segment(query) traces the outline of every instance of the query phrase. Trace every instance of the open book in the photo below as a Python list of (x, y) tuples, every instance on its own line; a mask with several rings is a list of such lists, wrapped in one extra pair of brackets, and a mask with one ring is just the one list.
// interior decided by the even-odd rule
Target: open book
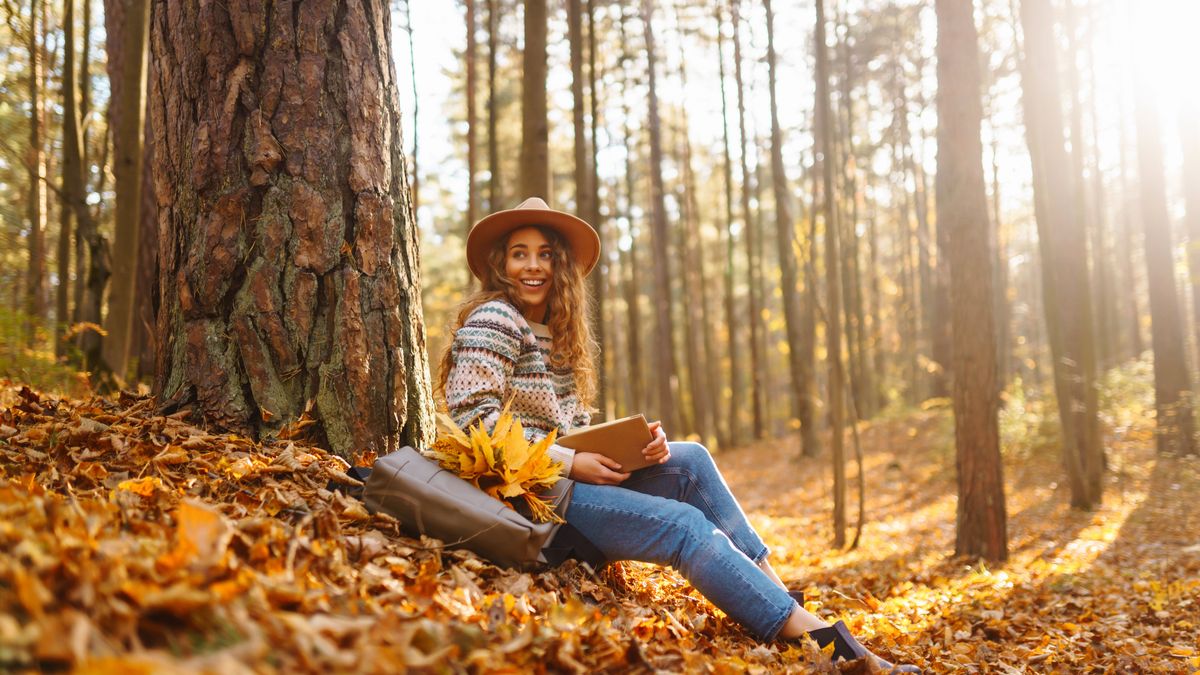
[(557, 439), (557, 444), (574, 450), (600, 454), (615, 460), (620, 464), (622, 472), (628, 472), (643, 468), (652, 464), (643, 457), (642, 451), (653, 439), (644, 415), (639, 414), (577, 429)]

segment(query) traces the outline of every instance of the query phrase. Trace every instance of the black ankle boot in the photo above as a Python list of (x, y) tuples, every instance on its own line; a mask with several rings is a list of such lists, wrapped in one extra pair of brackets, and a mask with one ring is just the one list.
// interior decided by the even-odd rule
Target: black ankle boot
[(790, 590), (786, 592), (792, 597), (798, 605), (802, 608), (804, 607), (805, 599), (804, 591)]
[(834, 646), (832, 660), (836, 661), (840, 659), (849, 661), (861, 658), (866, 658), (873, 661), (876, 666), (883, 671), (890, 674), (905, 673), (922, 673), (920, 669), (912, 664), (895, 665), (875, 655), (858, 642), (841, 620), (831, 626), (811, 631), (807, 634), (823, 649), (833, 642)]

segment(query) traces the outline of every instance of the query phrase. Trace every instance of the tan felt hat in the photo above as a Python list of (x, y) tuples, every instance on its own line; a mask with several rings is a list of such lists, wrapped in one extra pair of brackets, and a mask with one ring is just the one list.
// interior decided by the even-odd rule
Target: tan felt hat
[(600, 250), (600, 240), (592, 226), (576, 216), (552, 209), (540, 198), (532, 197), (524, 201), (515, 208), (496, 212), (484, 217), (473, 226), (468, 234), (466, 246), (468, 263), (473, 275), (483, 280), (489, 254), (496, 242), (516, 229), (527, 226), (543, 226), (554, 230), (566, 239), (572, 254), (585, 277), (590, 272), (598, 261)]

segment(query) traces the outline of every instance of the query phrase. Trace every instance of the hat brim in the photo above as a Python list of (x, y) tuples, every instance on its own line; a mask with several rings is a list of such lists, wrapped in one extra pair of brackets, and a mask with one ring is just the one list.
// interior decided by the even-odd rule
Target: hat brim
[(571, 214), (550, 209), (534, 208), (517, 208), (496, 212), (483, 218), (473, 226), (468, 235), (466, 246), (469, 267), (476, 278), (483, 280), (489, 254), (496, 242), (517, 229), (528, 226), (541, 226), (550, 228), (564, 237), (583, 276), (589, 274), (599, 260), (600, 242), (597, 232), (587, 222)]

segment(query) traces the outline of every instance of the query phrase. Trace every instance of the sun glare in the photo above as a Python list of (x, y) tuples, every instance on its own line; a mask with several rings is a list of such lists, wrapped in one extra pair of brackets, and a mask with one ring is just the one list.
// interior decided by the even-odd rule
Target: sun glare
[(1134, 64), (1133, 77), (1147, 79), (1157, 97), (1160, 106), (1172, 106), (1185, 96), (1195, 96), (1193, 91), (1197, 82), (1196, 67), (1200, 62), (1200, 52), (1194, 31), (1200, 24), (1200, 0), (1128, 0), (1109, 18), (1113, 23), (1112, 35), (1119, 37), (1122, 30), (1129, 30), (1133, 54), (1121, 55), (1125, 47), (1120, 40), (1113, 40), (1107, 45), (1096, 44), (1097, 50), (1110, 50), (1110, 59)]

